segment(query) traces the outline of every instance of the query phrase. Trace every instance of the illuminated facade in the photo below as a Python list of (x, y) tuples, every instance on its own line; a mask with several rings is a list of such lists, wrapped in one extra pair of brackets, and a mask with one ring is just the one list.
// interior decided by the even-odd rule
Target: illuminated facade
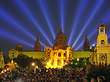
[(64, 34), (63, 32), (62, 34), (62, 28), (60, 28), (60, 30), (55, 39), (55, 45), (53, 47), (49, 47), (49, 46), (45, 48), (45, 44), (43, 50), (45, 51), (41, 51), (40, 42), (39, 43), (39, 38), (37, 35), (37, 41), (35, 42), (34, 51), (22, 51), (22, 46), (20, 45), (20, 41), (16, 48), (16, 50), (14, 49), (9, 50), (9, 56), (11, 59), (15, 58), (19, 55), (22, 54), (26, 55), (35, 59), (37, 58), (38, 59), (42, 59), (40, 58), (46, 59), (47, 63), (46, 67), (51, 67), (51, 68), (55, 67), (53, 68), (59, 67), (57, 68), (62, 68), (66, 63), (67, 62), (71, 59), (86, 58), (90, 57), (91, 53), (92, 55), (93, 53), (89, 51), (89, 43), (87, 37), (87, 35), (84, 43), (84, 48), (82, 48), (86, 50), (84, 51), (74, 51), (72, 47), (71, 46), (67, 46), (67, 40), (65, 35)]
[(110, 43), (109, 45), (107, 38), (108, 40), (107, 33), (106, 35), (105, 30), (106, 26), (104, 24), (103, 25), (101, 21), (101, 25), (99, 25), (97, 29), (99, 30), (99, 33), (97, 39), (97, 44), (94, 50), (94, 54), (92, 56), (91, 54), (90, 60), (92, 64), (94, 62), (98, 64), (103, 62), (104, 63), (110, 64)]
[(3, 52), (4, 51), (0, 50), (0, 67), (1, 69), (4, 68), (5, 64), (4, 61)]
[(46, 47), (46, 57), (47, 63), (46, 67), (53, 67), (51, 68), (55, 67), (59, 67), (60, 68), (64, 66), (67, 61), (68, 63), (68, 60), (73, 58), (73, 53), (72, 55), (73, 49), (71, 46), (67, 47), (67, 40), (65, 35), (64, 34), (63, 32), (62, 34), (62, 28), (60, 28), (60, 31), (57, 35), (55, 41), (55, 46), (54, 44), (53, 49), (50, 47)]
[[(36, 59), (41, 59), (41, 58), (45, 59), (45, 51), (41, 51), (40, 42), (39, 41), (39, 37), (37, 35), (37, 40), (34, 47), (34, 51), (22, 51), (22, 46), (20, 45), (20, 41), (16, 48), (16, 50), (14, 49), (9, 50), (9, 55), (10, 59), (17, 58), (18, 55), (22, 54), (26, 55), (35, 59), (38, 58)], [(45, 49), (44, 48), (44, 50), (45, 50)]]

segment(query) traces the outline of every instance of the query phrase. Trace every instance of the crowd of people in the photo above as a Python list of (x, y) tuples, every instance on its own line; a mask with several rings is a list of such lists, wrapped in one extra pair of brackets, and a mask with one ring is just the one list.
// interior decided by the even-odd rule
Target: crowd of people
[(1, 75), (0, 76), (0, 82), (86, 82), (85, 75), (84, 71), (82, 70), (78, 71), (80, 70), (73, 69), (75, 70), (71, 69), (67, 69), (63, 68), (61, 69), (55, 68), (51, 68), (53, 69), (49, 68), (48, 69), (46, 68), (39, 69), (41, 68), (36, 69), (38, 68), (34, 69), (30, 68), (30, 69), (27, 68), (23, 69), (19, 68), (18, 70), (9, 71)]

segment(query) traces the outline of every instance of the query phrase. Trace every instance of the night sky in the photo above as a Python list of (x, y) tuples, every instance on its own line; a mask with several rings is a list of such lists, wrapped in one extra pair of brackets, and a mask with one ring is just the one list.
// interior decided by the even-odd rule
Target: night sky
[(101, 21), (107, 26), (106, 29), (106, 33), (108, 37), (108, 41), (110, 44), (110, 0), (0, 0), (0, 48), (4, 53), (4, 55), (8, 56), (8, 51), (11, 49), (15, 49), (18, 44), (19, 40), (24, 51), (33, 51), (37, 36), (38, 35), (41, 43), (41, 47), (43, 50), (43, 45), (52, 47), (55, 43), (55, 41), (54, 41), (57, 34), (59, 33), (60, 27), (62, 27), (62, 30), (65, 35), (67, 39), (67, 44), (68, 46), (72, 46), (75, 51), (82, 50), (85, 39), (86, 34), (89, 36), (87, 36), (91, 47), (94, 42), (96, 44), (97, 37), (98, 33), (98, 31), (97, 27)]

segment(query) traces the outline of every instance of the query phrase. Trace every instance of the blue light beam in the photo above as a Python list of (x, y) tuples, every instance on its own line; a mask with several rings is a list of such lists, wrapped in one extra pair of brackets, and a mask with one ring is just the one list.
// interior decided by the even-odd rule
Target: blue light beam
[(22, 3), (21, 0), (14, 0), (18, 2), (14, 2), (17, 3), (22, 10), (27, 16), (28, 17), (32, 20), (32, 24), (33, 22), (36, 27), (41, 33), (41, 35), (42, 33), (44, 37), (52, 47), (53, 45), (47, 36), (41, 28), (34, 18), (28, 10), (26, 6), (24, 6), (26, 5)]
[(64, 34), (64, 12), (65, 8), (64, 10), (65, 0), (60, 0), (61, 8), (60, 7), (61, 11), (60, 9), (61, 13), (61, 23), (62, 31)]
[(40, 5), (44, 15), (48, 25), (54, 39), (55, 39), (55, 36), (53, 28), (51, 24), (52, 24), (50, 21), (47, 10), (46, 9), (45, 2), (40, 2), (44, 0), (39, 0)]
[(82, 15), (81, 13), (83, 13), (85, 8), (86, 8), (87, 5), (85, 4), (87, 4), (89, 0), (83, 1), (85, 0), (81, 0), (79, 6), (78, 4), (78, 9), (76, 10), (78, 10), (75, 17), (75, 22), (73, 24), (72, 29), (70, 33), (71, 33), (69, 39), (68, 44), (69, 46), (71, 42), (74, 34), (76, 30), (78, 23)]
[(71, 46), (74, 47), (79, 39), (86, 28), (90, 22), (97, 11), (100, 7), (104, 0), (99, 1), (101, 2), (98, 1), (98, 3), (97, 8), (96, 6), (88, 21), (83, 28), (78, 37), (75, 41), (73, 45)]
[(19, 41), (24, 44), (33, 48), (35, 46), (31, 44), (23, 40), (22, 40), (19, 38), (15, 36), (9, 32), (5, 30), (1, 29), (2, 28), (4, 27), (0, 27), (0, 36), (3, 36), (3, 38), (7, 38), (9, 40), (13, 41), (17, 41), (18, 42)]
[(84, 42), (82, 42), (77, 46), (79, 47), (75, 48), (75, 52), (76, 51), (81, 47), (83, 46)]
[[(108, 23), (110, 19), (110, 10), (108, 9), (109, 10), (103, 17), (102, 23), (103, 22), (104, 23)], [(89, 38), (90, 39), (97, 31), (96, 27), (99, 25), (95, 25), (95, 29), (94, 27), (93, 31), (90, 32), (88, 36)]]
[[(106, 13), (108, 14), (105, 14), (103, 18), (106, 18), (102, 20), (106, 22), (106, 23), (110, 21), (109, 20), (110, 18), (108, 17), (110, 14), (110, 12)], [(92, 32), (91, 30), (91, 33), (89, 33), (88, 38), (89, 40), (97, 31), (97, 29), (95, 27)], [(84, 42), (80, 43), (80, 45), (74, 50), (77, 50), (82, 47)], [(94, 43), (96, 44), (96, 40)], [(97, 27), (97, 25), (94, 26)], [(92, 45), (92, 44), (91, 43), (91, 45)]]
[(7, 23), (14, 25), (14, 27), (20, 31), (21, 32), (22, 30), (22, 32), (27, 34), (28, 35), (33, 39), (35, 40), (35, 37), (32, 35), (27, 31), (23, 28), (25, 26), (21, 26), (21, 25), (17, 23), (19, 22), (15, 20), (11, 15), (7, 14), (5, 14), (9, 12), (5, 12), (5, 11), (1, 9), (2, 12), (0, 12), (1, 19), (2, 17), (6, 22), (7, 20)]

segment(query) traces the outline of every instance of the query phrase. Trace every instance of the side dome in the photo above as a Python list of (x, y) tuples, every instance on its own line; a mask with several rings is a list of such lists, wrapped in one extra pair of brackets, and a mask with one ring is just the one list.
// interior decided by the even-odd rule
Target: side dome
[(16, 50), (21, 51), (22, 51), (22, 46), (20, 45), (20, 41), (16, 48)]

